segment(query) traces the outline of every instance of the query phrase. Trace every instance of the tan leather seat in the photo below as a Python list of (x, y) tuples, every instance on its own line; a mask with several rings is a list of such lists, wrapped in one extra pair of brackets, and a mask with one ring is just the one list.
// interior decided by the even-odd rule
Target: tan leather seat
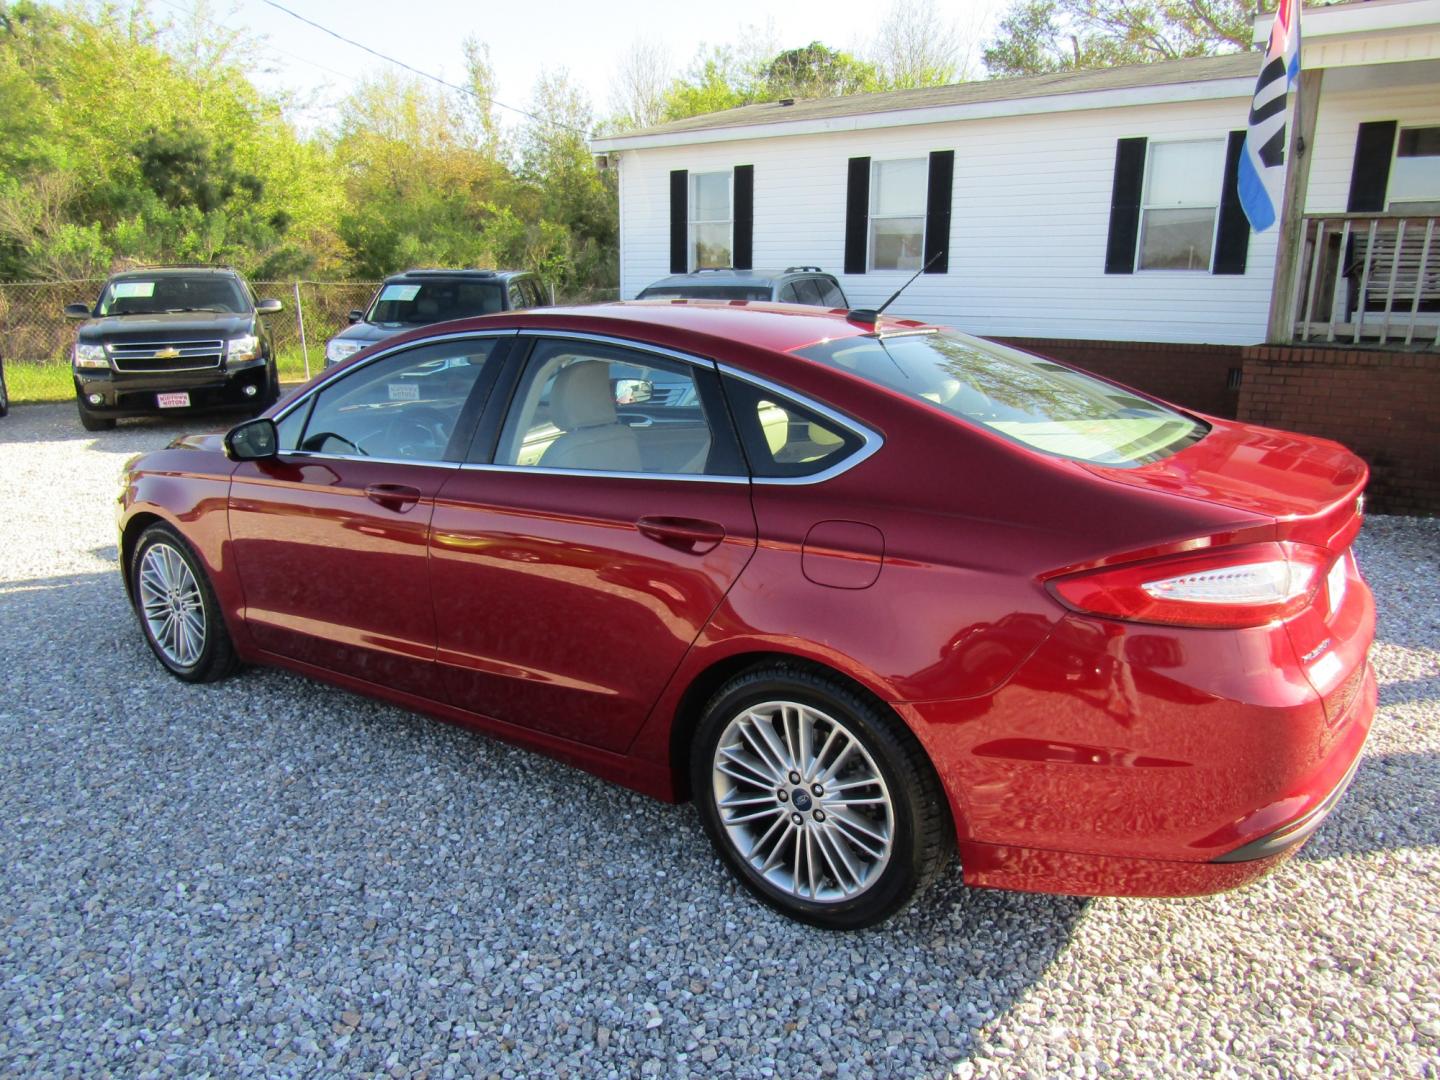
[(556, 378), (550, 394), (551, 421), (564, 432), (546, 449), (539, 462), (542, 467), (632, 472), (641, 470), (638, 442), (634, 431), (618, 421), (609, 378), (609, 364), (597, 361), (581, 361), (564, 368)]

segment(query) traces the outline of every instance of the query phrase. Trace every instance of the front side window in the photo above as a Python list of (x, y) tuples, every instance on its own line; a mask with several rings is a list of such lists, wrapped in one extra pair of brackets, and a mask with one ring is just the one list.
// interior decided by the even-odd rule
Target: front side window
[(388, 327), (426, 325), (437, 322), (499, 312), (504, 308), (504, 286), (502, 282), (455, 279), (431, 279), (389, 282), (382, 286), (365, 317), (367, 322)]
[(1440, 126), (1407, 128), (1400, 129), (1396, 143), (1395, 157), (1390, 174), (1388, 195), (1390, 212), (1432, 215), (1440, 209)]
[(1209, 271), (1211, 263), (1217, 213), (1222, 187), (1225, 147), (1221, 139), (1179, 142), (1150, 142), (1142, 202), (1138, 268), (1145, 269)]
[(420, 462), (455, 460), (470, 432), (461, 429), (467, 406), (498, 343), (495, 338), (439, 343), (407, 350), (348, 371), (287, 415), (278, 425), (281, 451)]
[(736, 475), (741, 471), (727, 449), (729, 439), (717, 439), (696, 370), (681, 362), (598, 342), (548, 341), (537, 344), (515, 395), (497, 447), (494, 464), (548, 469), (665, 475)]
[(951, 332), (928, 332), (843, 338), (796, 350), (796, 354), (837, 367), (901, 394), (936, 406), (959, 418), (1045, 454), (1127, 469), (1165, 458), (1201, 439), (1209, 427), (1176, 411), (1037, 356)]
[(733, 221), (731, 172), (697, 173), (690, 175), (691, 188), (689, 234), (691, 269), (728, 267), (732, 266)]
[(924, 158), (872, 162), (869, 252), (869, 269), (874, 270), (919, 270), (923, 254), (928, 176), (928, 165)]
[(97, 309), (99, 316), (114, 316), (192, 312), (247, 313), (253, 306), (247, 293), (233, 277), (219, 275), (171, 275), (132, 277), (108, 282), (101, 294)]

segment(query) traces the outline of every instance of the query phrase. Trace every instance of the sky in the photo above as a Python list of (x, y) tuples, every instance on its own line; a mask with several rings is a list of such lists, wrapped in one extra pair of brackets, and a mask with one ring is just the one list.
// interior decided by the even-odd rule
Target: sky
[[(463, 82), (462, 42), (470, 34), (489, 44), (497, 79), (496, 99), (525, 109), (538, 73), (563, 68), (588, 92), (599, 116), (609, 111), (611, 73), (638, 38), (656, 42), (668, 51), (677, 73), (687, 67), (702, 44), (725, 44), (771, 34), (778, 49), (802, 46), (815, 40), (850, 52), (862, 47), (886, 12), (887, 0), (828, 0), (823, 4), (777, 4), (772, 0), (722, 0), (718, 3), (658, 3), (653, 0), (546, 0), (505, 3), (459, 3), (452, 0), (278, 0), (297, 13), (408, 64), (454, 82)], [(324, 128), (334, 121), (336, 107), (361, 76), (384, 69), (385, 62), (312, 28), (260, 0), (202, 0), (201, 19), (265, 38), (268, 70), (253, 70), (252, 79), (266, 90), (289, 90), (298, 96), (297, 121), (308, 128)], [(935, 0), (944, 17), (988, 29), (1004, 5), (1002, 0)], [(151, 0), (154, 16), (182, 22), (197, 9), (195, 0)]]

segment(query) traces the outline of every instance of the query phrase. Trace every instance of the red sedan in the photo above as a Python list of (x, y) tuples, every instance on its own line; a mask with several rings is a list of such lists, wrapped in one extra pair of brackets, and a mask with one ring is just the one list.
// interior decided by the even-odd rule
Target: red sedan
[(280, 666), (513, 740), (667, 801), (694, 797), (720, 856), (758, 897), (796, 918), (837, 929), (871, 925), (899, 909), (956, 854), (970, 884), (1080, 894), (1187, 895), (1229, 889), (1256, 878), (1296, 849), (1336, 802), (1356, 766), (1375, 708), (1372, 599), (1349, 550), (1360, 525), (1366, 466), (1338, 444), (1188, 413), (1048, 360), (939, 328), (775, 305), (647, 302), (485, 317), (393, 339), (327, 372), (227, 437), (192, 437), (131, 462), (120, 509), (122, 566), (139, 621), (160, 662), (185, 681), (218, 680), (245, 662)]

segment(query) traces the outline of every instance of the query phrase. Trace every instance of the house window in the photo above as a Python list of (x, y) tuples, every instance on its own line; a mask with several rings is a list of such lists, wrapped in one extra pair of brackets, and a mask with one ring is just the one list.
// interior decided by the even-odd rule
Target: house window
[(872, 162), (870, 194), (869, 270), (918, 270), (922, 263), (927, 202), (928, 164), (925, 158)]
[(691, 175), (689, 238), (691, 268), (696, 269), (732, 266), (733, 253), (732, 175), (730, 171), (707, 173), (696, 173)]
[(1222, 140), (1150, 142), (1141, 208), (1138, 269), (1147, 270), (1210, 270), (1215, 229), (1224, 169), (1225, 145)]
[(1401, 129), (1398, 134), (1394, 161), (1389, 178), (1389, 211), (1396, 213), (1410, 213), (1431, 214), (1440, 209), (1440, 126)]

